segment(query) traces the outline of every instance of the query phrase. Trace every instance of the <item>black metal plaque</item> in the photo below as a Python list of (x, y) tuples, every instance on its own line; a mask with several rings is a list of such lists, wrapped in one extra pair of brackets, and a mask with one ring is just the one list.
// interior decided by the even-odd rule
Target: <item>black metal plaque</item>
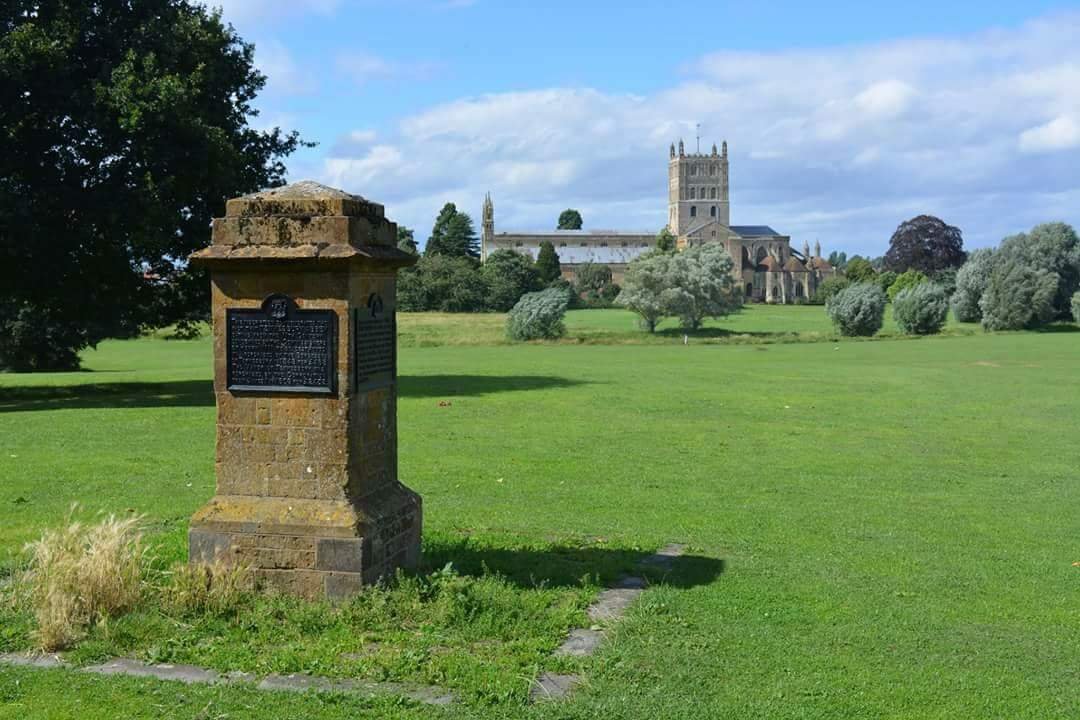
[(226, 343), (227, 387), (230, 391), (295, 392), (323, 394), (336, 394), (337, 316), (334, 310), (300, 310), (289, 296), (276, 294), (266, 297), (260, 309), (245, 309), (235, 308), (226, 310)]
[(396, 322), (394, 310), (386, 311), (382, 298), (376, 293), (372, 293), (369, 297), (365, 308), (360, 308), (354, 311), (353, 337), (354, 341), (355, 377), (357, 389), (373, 387), (393, 382), (396, 372)]

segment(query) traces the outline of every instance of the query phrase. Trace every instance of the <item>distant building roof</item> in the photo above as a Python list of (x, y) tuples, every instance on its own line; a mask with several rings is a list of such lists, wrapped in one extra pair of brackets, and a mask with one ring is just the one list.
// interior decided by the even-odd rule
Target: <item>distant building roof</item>
[(769, 226), (765, 225), (733, 225), (729, 228), (743, 237), (772, 236), (778, 236), (781, 235)]
[(806, 272), (807, 270), (804, 264), (797, 259), (793, 254), (786, 262), (784, 266), (784, 270), (790, 272)]
[(637, 231), (594, 229), (586, 230), (518, 230), (500, 231), (495, 233), (495, 239), (504, 236), (536, 236), (551, 237), (612, 236), (646, 236), (654, 239), (657, 231)]
[[(646, 247), (556, 247), (555, 249), (561, 264), (567, 264), (574, 265), (588, 262), (606, 264), (626, 264), (655, 246), (650, 244)], [(527, 254), (535, 260), (539, 252), (538, 248), (530, 247), (520, 247), (513, 250)]]
[(832, 270), (833, 268), (829, 262), (823, 258), (816, 256), (810, 258), (808, 264), (811, 269), (826, 270)]
[(781, 268), (780, 264), (773, 256), (766, 256), (758, 265), (759, 269), (767, 271), (779, 271)]

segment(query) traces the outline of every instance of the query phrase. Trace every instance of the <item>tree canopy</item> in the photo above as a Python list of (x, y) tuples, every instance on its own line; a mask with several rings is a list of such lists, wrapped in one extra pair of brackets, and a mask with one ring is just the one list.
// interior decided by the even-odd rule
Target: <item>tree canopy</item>
[(933, 276), (940, 270), (960, 267), (966, 258), (960, 229), (947, 224), (937, 217), (926, 215), (921, 215), (901, 223), (890, 239), (889, 248), (884, 257), (885, 269), (900, 273), (913, 269), (921, 272), (928, 276)]
[(564, 230), (578, 230), (582, 228), (583, 221), (580, 213), (577, 209), (568, 208), (561, 213), (558, 219), (557, 229)]
[(419, 255), (418, 248), (415, 238), (413, 230), (404, 226), (399, 225), (397, 229), (397, 247), (400, 249), (413, 255)]
[(550, 284), (561, 277), (561, 268), (560, 259), (552, 243), (546, 240), (541, 242), (536, 262), (536, 266), (541, 282), (546, 285)]
[(870, 261), (860, 256), (856, 255), (846, 262), (844, 273), (847, 278), (854, 284), (875, 281), (877, 274)]
[(253, 65), (253, 50), (216, 13), (185, 0), (103, 3), (90, 0), (11, 1), (0, 8), (0, 184), (0, 278), (6, 297), (0, 312), (0, 365), (15, 369), (60, 369), (78, 366), (78, 352), (106, 337), (129, 335), (142, 327), (191, 322), (209, 316), (208, 283), (204, 273), (189, 268), (184, 258), (209, 243), (210, 219), (223, 213), (225, 199), (282, 183), (285, 171), (282, 160), (303, 143), (295, 133), (257, 130), (248, 124), (257, 114), (252, 102), (267, 80)]
[(675, 235), (666, 226), (659, 231), (656, 237), (656, 241), (655, 245), (656, 249), (662, 252), (672, 252), (676, 249), (677, 239)]
[(424, 251), (426, 256), (441, 255), (452, 257), (480, 258), (479, 243), (471, 217), (466, 213), (458, 211), (454, 203), (448, 202), (442, 208), (435, 222)]

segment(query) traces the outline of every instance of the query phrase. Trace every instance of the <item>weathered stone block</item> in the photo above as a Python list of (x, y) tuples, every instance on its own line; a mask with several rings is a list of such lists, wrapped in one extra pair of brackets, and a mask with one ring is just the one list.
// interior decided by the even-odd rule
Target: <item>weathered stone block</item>
[(364, 542), (362, 538), (348, 539), (323, 538), (318, 540), (316, 548), (316, 568), (320, 570), (359, 573), (363, 571), (363, 546)]

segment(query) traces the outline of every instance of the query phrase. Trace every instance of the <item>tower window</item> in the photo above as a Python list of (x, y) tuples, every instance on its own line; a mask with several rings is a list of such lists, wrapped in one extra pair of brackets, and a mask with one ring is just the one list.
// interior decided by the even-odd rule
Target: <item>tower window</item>
[(711, 217), (716, 217), (717, 215), (717, 210), (715, 206), (710, 207), (710, 213)]
[(690, 211), (690, 216), (692, 217), (696, 217), (696, 206), (691, 206)]
[(689, 173), (692, 177), (697, 175), (697, 166), (695, 165), (691, 165)]
[(710, 165), (710, 175), (715, 177), (717, 168), (715, 164)]
[(717, 197), (717, 190), (715, 187), (711, 187), (713, 188), (710, 188), (710, 199), (716, 199)]
[(692, 199), (696, 199), (696, 188), (692, 187), (689, 190), (689, 198)]

